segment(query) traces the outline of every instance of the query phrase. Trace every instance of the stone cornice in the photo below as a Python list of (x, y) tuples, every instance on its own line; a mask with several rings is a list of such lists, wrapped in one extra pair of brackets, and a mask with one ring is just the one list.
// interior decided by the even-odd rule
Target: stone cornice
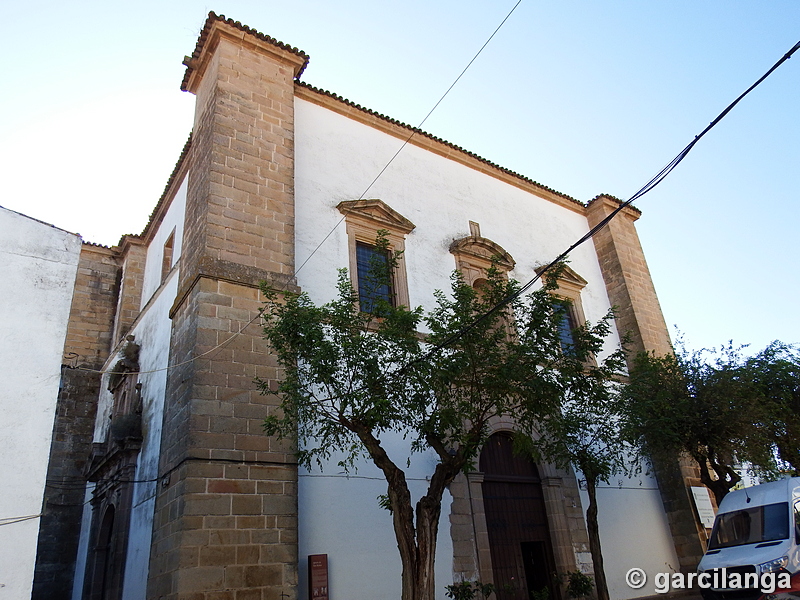
[(203, 278), (227, 282), (255, 289), (259, 289), (263, 281), (278, 291), (284, 291), (290, 293), (299, 293), (300, 289), (296, 284), (294, 277), (267, 271), (259, 268), (208, 257), (204, 257), (201, 261), (195, 274), (185, 279), (185, 283), (178, 292), (169, 313), (169, 317), (172, 319), (198, 281)]
[(386, 203), (379, 199), (366, 199), (362, 200), (342, 201), (337, 205), (337, 209), (346, 216), (358, 217), (371, 221), (381, 228), (385, 228), (389, 230), (398, 230), (405, 234), (409, 233), (416, 227), (412, 222), (390, 207)]
[(219, 42), (223, 38), (251, 47), (262, 53), (273, 56), (293, 66), (295, 79), (301, 75), (308, 63), (309, 58), (307, 54), (298, 49), (285, 44), (236, 21), (214, 13), (210, 12), (198, 39), (195, 49), (191, 56), (185, 57), (184, 64), (187, 68), (181, 86), (182, 90), (195, 93)]
[(295, 85), (295, 97), (331, 110), (359, 122), (416, 146), (457, 162), (580, 214), (585, 214), (585, 205), (577, 200), (494, 163), (471, 152), (416, 128), (356, 104), (337, 95), (314, 87), (298, 80)]
[(448, 251), (454, 254), (463, 253), (483, 260), (490, 261), (495, 258), (498, 260), (499, 266), (509, 271), (514, 268), (515, 262), (512, 256), (503, 248), (498, 244), (486, 238), (478, 236), (469, 236), (452, 241)]
[[(616, 209), (623, 204), (623, 201), (613, 196), (606, 194), (600, 194), (591, 200), (586, 206), (586, 212), (587, 214), (601, 207), (606, 208), (608, 213), (609, 213)], [(638, 220), (642, 214), (640, 210), (633, 205), (629, 205), (621, 211), (625, 215), (633, 221)]]

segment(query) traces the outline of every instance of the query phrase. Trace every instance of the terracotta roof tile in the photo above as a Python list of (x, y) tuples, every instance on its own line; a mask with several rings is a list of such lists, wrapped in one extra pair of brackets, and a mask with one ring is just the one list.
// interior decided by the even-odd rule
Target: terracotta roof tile
[(96, 247), (98, 248), (111, 249), (111, 247), (103, 244), (91, 242), (84, 240), (82, 242), (82, 246)]
[(444, 145), (454, 150), (477, 160), (490, 167), (538, 188), (561, 197), (584, 208), (585, 204), (568, 195), (541, 184), (525, 176), (490, 161), (474, 153), (424, 131), (362, 106), (326, 90), (322, 90), (299, 80), (309, 61), (309, 56), (304, 52), (257, 31), (241, 23), (217, 14), (211, 11), (200, 34), (193, 54), (183, 62), (188, 66), (181, 85), (181, 89), (185, 90), (190, 76), (193, 70), (193, 61), (198, 59), (206, 42), (213, 23), (219, 21), (292, 53), (304, 59), (305, 63), (298, 72), (295, 79), (297, 84), (304, 87), (313, 92), (322, 94), (371, 115)]
[[(618, 203), (618, 204), (622, 205), (625, 201), (618, 198), (609, 194), (599, 194), (589, 201), (586, 206), (590, 205), (596, 201), (602, 198), (607, 198)], [(628, 208), (638, 213), (638, 214), (642, 214), (640, 209), (635, 206), (631, 204)]]
[(210, 11), (198, 38), (195, 49), (191, 56), (185, 58), (184, 63), (187, 67), (181, 86), (182, 90), (186, 91), (190, 76), (193, 70), (194, 62), (200, 57), (203, 47), (206, 42), (212, 26), (214, 22), (222, 22), (237, 29), (284, 50), (291, 52), (304, 59), (304, 63), (298, 72), (295, 78), (297, 79), (301, 76), (307, 65), (310, 57), (303, 51), (279, 41), (271, 37), (257, 31), (237, 21), (227, 18), (223, 15), (218, 15), (212, 11)]
[(582, 202), (568, 195), (541, 184), (527, 177), (490, 161), (474, 153), (443, 139), (439, 138), (416, 127), (407, 124), (362, 106), (332, 92), (317, 88), (305, 82), (297, 81), (296, 85), (301, 86), (313, 92), (327, 96), (356, 109), (403, 128), (439, 143), (480, 161), (489, 166), (502, 172), (541, 189), (564, 198), (582, 207), (586, 206)]
[(148, 221), (140, 235), (143, 238), (147, 237), (151, 228), (165, 201), (167, 196), (177, 177), (184, 163), (188, 156), (192, 142), (192, 132), (188, 138), (184, 145), (180, 155), (168, 179), (163, 192), (149, 217)]

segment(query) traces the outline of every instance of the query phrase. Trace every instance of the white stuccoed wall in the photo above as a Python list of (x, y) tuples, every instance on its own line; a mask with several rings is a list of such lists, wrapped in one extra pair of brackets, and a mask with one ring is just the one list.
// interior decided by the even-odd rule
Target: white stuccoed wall
[[(517, 262), (510, 276), (524, 282), (535, 276), (534, 267), (547, 263), (589, 230), (585, 216), (530, 194), (518, 188), (409, 144), (364, 197), (381, 199), (417, 226), (406, 238), (405, 253), (410, 303), (432, 309), (434, 289), (448, 290), (455, 261), (448, 249), (453, 240), (469, 235), (469, 220), (480, 223), (481, 235), (501, 245)], [(322, 471), (300, 472), (300, 598), (306, 598), (307, 555), (328, 553), (332, 596), (395, 600), (400, 592), (400, 563), (389, 515), (377, 506), (376, 495), (386, 493), (382, 475), (370, 464), (360, 467), (355, 477), (347, 479), (333, 461)], [(342, 217), (335, 205), (344, 200), (356, 200), (401, 145), (402, 141), (311, 103), (296, 100), (296, 262), (300, 266)], [(603, 490), (600, 508), (606, 553), (606, 564), (615, 597), (625, 598), (643, 595), (617, 585), (618, 574), (632, 567), (634, 559), (646, 556), (649, 567), (678, 564), (658, 491), (638, 490), (625, 492)], [(298, 274), (298, 284), (318, 303), (334, 298), (336, 269), (348, 265), (348, 242), (343, 222)], [(580, 296), (587, 321), (598, 321), (611, 307), (593, 245), (587, 242), (570, 255), (570, 267), (589, 282)], [(444, 499), (437, 557), (437, 596), (444, 599), (444, 586), (452, 581), (452, 548), (448, 521), (450, 497)], [(417, 455), (408, 473), (418, 498), (434, 458)], [(396, 462), (404, 465), (408, 451), (395, 440), (386, 443), (397, 447)], [(608, 339), (609, 351), (618, 345), (618, 336), (614, 332)], [(654, 488), (656, 483), (646, 477), (643, 487)], [(626, 481), (626, 486), (638, 486), (638, 481)]]
[(0, 495), (0, 598), (14, 600), (30, 597), (34, 570), (39, 522), (38, 518), (5, 525), (9, 518), (40, 514), (41, 510), (60, 378), (60, 368), (81, 245), (81, 237), (0, 207), (0, 300), (4, 304), (0, 316), (0, 411), (3, 427), (0, 437), (0, 479), (4, 491)]
[[(169, 318), (169, 311), (177, 295), (179, 275), (178, 267), (182, 244), (187, 182), (185, 178), (171, 203), (148, 248), (143, 289), (143, 312), (131, 331), (141, 348), (139, 363), (141, 371), (138, 381), (142, 384), (143, 424), (143, 442), (137, 465), (136, 479), (140, 481), (134, 488), (128, 548), (126, 562), (123, 600), (144, 600), (146, 596), (157, 481), (151, 481), (158, 477), (159, 458), (167, 377), (172, 322)], [(164, 242), (174, 230), (175, 240), (171, 272), (161, 284), (161, 271)]]
[[(379, 198), (417, 225), (406, 238), (406, 262), (410, 303), (432, 309), (434, 289), (448, 290), (455, 261), (448, 249), (452, 240), (469, 235), (468, 220), (480, 222), (482, 235), (502, 245), (518, 263), (511, 276), (523, 282), (534, 276), (534, 268), (551, 260), (588, 230), (585, 216), (409, 144), (365, 197)], [(387, 492), (381, 473), (367, 461), (348, 477), (332, 460), (323, 470), (299, 471), (299, 598), (307, 596), (307, 555), (322, 553), (329, 555), (331, 594), (345, 599), (396, 600), (400, 595), (400, 562), (389, 514), (378, 506), (377, 496)], [(310, 102), (297, 99), (295, 120), (296, 263), (299, 267), (342, 217), (335, 207), (342, 200), (356, 200), (403, 142)], [(171, 204), (148, 249), (142, 300), (143, 312), (131, 332), (142, 347), (139, 364), (144, 372), (139, 379), (143, 386), (145, 436), (136, 477), (141, 480), (156, 478), (166, 378), (171, 323), (167, 313), (177, 292), (177, 269), (160, 285), (161, 259), (164, 241), (175, 228), (174, 264), (180, 256), (186, 191), (184, 182)], [(646, 555), (651, 566), (677, 564), (664, 513), (654, 483), (645, 477), (643, 489), (630, 490), (609, 500), (601, 498), (601, 526), (612, 593), (623, 599), (638, 595), (616, 585), (617, 574), (627, 572), (629, 560)], [(152, 526), (155, 483), (141, 483), (135, 489), (123, 600), (142, 600), (145, 596)], [(297, 275), (298, 284), (318, 303), (335, 297), (336, 268), (348, 266), (348, 240), (342, 223)], [(587, 243), (570, 256), (570, 266), (589, 282), (580, 297), (587, 320), (596, 321), (608, 312), (609, 302), (593, 246)], [(437, 598), (444, 600), (444, 586), (453, 580), (449, 512), (451, 496), (444, 495), (436, 564)], [(407, 476), (415, 499), (424, 493), (435, 459), (430, 454), (414, 455)], [(82, 533), (73, 598), (80, 599), (89, 521), (87, 512)], [(409, 457), (408, 445), (397, 436), (389, 436), (383, 442), (400, 465)], [(95, 439), (103, 438), (110, 408), (110, 394), (101, 393)], [(609, 350), (619, 344), (617, 335), (610, 335)]]
[[(142, 404), (143, 440), (136, 470), (125, 572), (123, 600), (144, 600), (146, 596), (156, 489), (158, 469), (170, 343), (171, 325), (169, 310), (177, 294), (178, 277), (187, 185), (185, 179), (166, 212), (148, 247), (143, 283), (142, 312), (129, 333), (141, 347), (139, 361), (141, 373), (137, 379), (142, 385)], [(85, 509), (73, 593), (73, 600), (80, 600), (82, 594), (92, 510)], [(107, 389), (107, 377), (103, 377), (94, 436), (94, 442), (105, 440), (114, 396)], [(164, 243), (172, 231), (176, 231), (172, 270), (162, 284), (161, 273)], [(120, 357), (114, 352), (107, 362), (106, 368), (112, 367)], [(92, 496), (87, 491), (87, 500)]]
[[(610, 597), (621, 600), (656, 594), (653, 579), (656, 573), (671, 573), (679, 571), (679, 562), (669, 530), (669, 526), (655, 478), (646, 473), (634, 477), (614, 476), (608, 484), (601, 483), (597, 491), (599, 531), (603, 551), (604, 565)], [(632, 589), (625, 582), (625, 574), (633, 567), (643, 568), (648, 578), (647, 584), (641, 589)], [(581, 490), (581, 498), (584, 515), (589, 502), (587, 492)], [(579, 479), (583, 476), (578, 472)]]
[(142, 298), (142, 309), (153, 299), (153, 295), (161, 284), (161, 274), (164, 245), (172, 232), (174, 232), (174, 244), (172, 266), (176, 264), (181, 254), (183, 237), (184, 219), (188, 182), (184, 178), (152, 239), (148, 246), (144, 276)]
[(168, 312), (177, 294), (178, 278), (178, 269), (174, 267), (163, 286), (156, 292), (156, 296), (131, 332), (141, 346), (139, 364), (142, 371), (138, 381), (142, 384), (143, 424), (143, 444), (138, 459), (136, 475), (137, 482), (134, 487), (129, 539), (126, 562), (123, 600), (145, 600), (157, 482), (152, 480), (158, 478), (158, 471), (164, 401), (166, 389), (171, 323)]

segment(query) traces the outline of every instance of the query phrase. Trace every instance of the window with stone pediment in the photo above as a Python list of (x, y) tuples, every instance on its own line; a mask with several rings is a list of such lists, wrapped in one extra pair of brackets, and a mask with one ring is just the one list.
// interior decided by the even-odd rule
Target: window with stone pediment
[[(501, 277), (507, 280), (508, 274), (515, 266), (515, 262), (511, 255), (501, 246), (495, 242), (482, 236), (480, 232), (480, 226), (477, 222), (469, 221), (470, 236), (459, 238), (451, 243), (449, 249), (455, 258), (456, 268), (460, 273), (463, 281), (477, 292), (477, 297), (480, 301), (487, 302), (486, 294), (490, 293), (489, 270), (493, 267), (499, 272)], [(514, 318), (511, 311), (504, 308), (503, 326), (508, 336), (514, 335)]]
[[(559, 333), (562, 349), (566, 352), (574, 343), (573, 330), (585, 324), (585, 317), (581, 301), (581, 291), (587, 285), (587, 281), (566, 264), (560, 266), (557, 281), (558, 286), (554, 294), (562, 306), (564, 315), (559, 327)], [(536, 268), (537, 273), (541, 273), (545, 267)]]
[(391, 275), (391, 280), (388, 284), (370, 285), (370, 267), (377, 262), (390, 260), (388, 256), (375, 246), (377, 234), (382, 230), (386, 232), (390, 252), (405, 252), (405, 238), (416, 226), (380, 199), (341, 201), (336, 207), (345, 217), (349, 254), (349, 270), (353, 287), (358, 294), (361, 311), (370, 312), (375, 303), (381, 298), (393, 306), (409, 306), (407, 279), (405, 261), (402, 255)]
[(451, 242), (449, 250), (454, 256), (456, 263), (456, 267), (461, 273), (465, 282), (478, 291), (486, 284), (486, 273), (493, 265), (502, 273), (506, 274), (514, 268), (515, 262), (509, 253), (496, 242), (481, 236), (479, 224), (470, 220), (470, 236), (460, 238)]

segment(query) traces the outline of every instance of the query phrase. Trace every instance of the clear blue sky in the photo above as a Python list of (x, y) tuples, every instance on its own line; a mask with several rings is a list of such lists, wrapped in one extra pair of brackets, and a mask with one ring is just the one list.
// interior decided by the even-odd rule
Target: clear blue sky
[[(125, 233), (139, 233), (162, 191), (191, 127), (193, 96), (179, 90), (183, 56), (191, 53), (208, 10), (222, 13), (307, 52), (312, 58), (302, 80), (410, 124), (418, 124), (515, 2), (418, 1), (230, 1), (50, 2), (34, 1), (6, 8), (0, 58), (4, 94), (0, 95), (0, 204), (83, 235), (85, 240), (112, 245)], [(669, 161), (731, 101), (800, 40), (800, 3), (795, 0), (615, 1), (580, 0), (556, 2), (525, 0), (423, 129), (584, 202), (603, 192), (626, 199)], [(716, 346), (730, 339), (758, 349), (774, 339), (800, 343), (798, 244), (800, 52), (724, 119), (659, 188), (636, 203), (644, 213), (637, 226), (668, 324), (680, 326), (691, 347)]]

